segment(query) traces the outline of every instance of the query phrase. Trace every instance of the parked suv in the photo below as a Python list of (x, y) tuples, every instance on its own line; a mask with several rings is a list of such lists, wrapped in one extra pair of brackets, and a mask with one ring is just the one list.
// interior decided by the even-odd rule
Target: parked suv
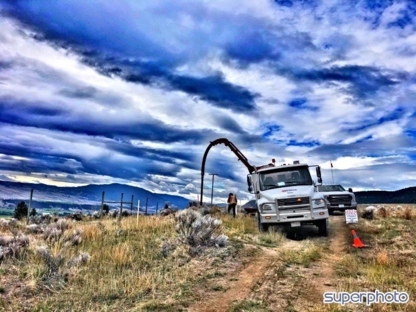
[(329, 214), (333, 214), (334, 211), (338, 211), (345, 212), (346, 209), (357, 209), (357, 204), (355, 196), (351, 188), (346, 190), (340, 185), (318, 185), (317, 187), (319, 192), (323, 193), (324, 197), (327, 202), (327, 206)]

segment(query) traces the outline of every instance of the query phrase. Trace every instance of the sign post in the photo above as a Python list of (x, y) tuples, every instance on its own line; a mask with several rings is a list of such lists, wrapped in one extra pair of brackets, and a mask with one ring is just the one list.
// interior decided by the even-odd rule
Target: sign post
[(357, 210), (353, 209), (348, 209), (346, 210), (345, 211), (345, 216), (346, 224), (354, 223), (358, 223), (358, 219)]

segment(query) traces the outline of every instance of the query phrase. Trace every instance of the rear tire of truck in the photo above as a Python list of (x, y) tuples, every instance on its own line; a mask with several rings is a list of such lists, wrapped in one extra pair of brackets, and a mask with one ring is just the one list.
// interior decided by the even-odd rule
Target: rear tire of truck
[(327, 237), (328, 235), (328, 230), (327, 219), (322, 219), (324, 220), (320, 220), (318, 224), (317, 224), (320, 237), (321, 236)]
[(269, 225), (267, 224), (261, 223), (260, 216), (260, 215), (261, 214), (257, 213), (257, 217), (258, 227), (260, 232), (268, 232), (269, 229)]

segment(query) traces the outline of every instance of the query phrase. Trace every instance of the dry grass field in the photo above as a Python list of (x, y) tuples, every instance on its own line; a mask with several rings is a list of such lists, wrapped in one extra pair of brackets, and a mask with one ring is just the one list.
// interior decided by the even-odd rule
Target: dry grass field
[[(40, 233), (26, 228), (23, 222), (14, 227), (0, 226), (0, 246), (13, 239), (27, 239), (29, 243), (0, 260), (0, 311), (416, 311), (416, 205), (374, 205), (386, 207), (377, 211), (373, 220), (359, 219), (359, 223), (346, 225), (343, 214), (331, 216), (329, 220), (329, 237), (319, 237), (315, 227), (305, 228), (302, 233), (273, 231), (266, 233), (258, 232), (255, 218), (240, 216), (235, 219), (223, 213), (215, 216), (223, 222), (219, 230), (228, 237), (228, 245), (221, 247), (191, 248), (185, 243), (179, 243), (175, 229), (176, 221), (174, 216), (128, 217), (121, 220), (107, 219), (65, 223), (53, 231)], [(346, 304), (323, 304), (323, 293), (329, 291), (376, 291), (386, 292), (395, 290), (408, 292), (410, 299), (406, 304)], [(357, 249), (352, 247), (352, 228), (369, 248)]]

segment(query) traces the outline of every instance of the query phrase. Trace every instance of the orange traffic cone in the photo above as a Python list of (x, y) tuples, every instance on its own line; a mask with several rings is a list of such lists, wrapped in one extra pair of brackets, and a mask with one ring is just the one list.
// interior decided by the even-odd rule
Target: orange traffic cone
[(359, 237), (357, 235), (355, 231), (356, 230), (351, 230), (351, 232), (353, 236), (353, 242), (352, 246), (356, 248), (360, 248), (367, 247), (367, 245), (363, 244)]

